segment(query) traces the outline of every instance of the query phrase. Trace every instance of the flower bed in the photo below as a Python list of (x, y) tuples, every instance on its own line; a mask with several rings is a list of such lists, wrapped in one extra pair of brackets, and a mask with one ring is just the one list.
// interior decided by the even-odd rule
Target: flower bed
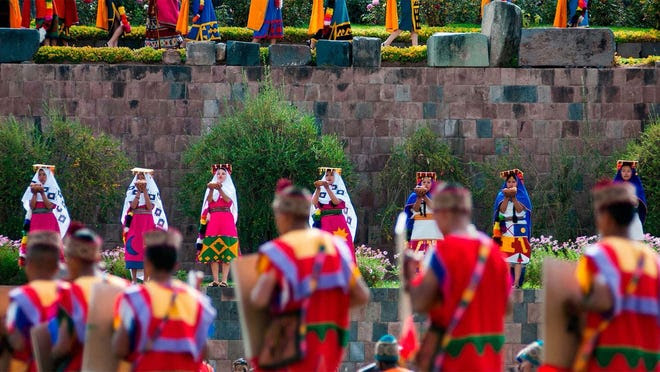
[[(102, 48), (86, 47), (57, 47), (45, 46), (38, 49), (34, 57), (35, 63), (84, 63), (88, 62), (92, 63), (96, 62), (115, 63), (135, 62), (148, 64), (162, 62), (164, 50), (156, 50), (146, 47), (138, 49), (132, 49), (124, 47), (116, 48), (110, 48), (106, 47)], [(181, 61), (185, 62), (186, 53), (184, 49), (180, 49)]]

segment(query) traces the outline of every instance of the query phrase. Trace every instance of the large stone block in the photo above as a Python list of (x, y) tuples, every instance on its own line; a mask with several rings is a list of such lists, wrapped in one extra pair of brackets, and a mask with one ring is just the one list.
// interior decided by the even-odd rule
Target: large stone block
[(639, 58), (641, 53), (642, 47), (642, 43), (617, 43), (616, 48), (618, 54), (622, 57), (628, 58), (630, 57)]
[(269, 45), (269, 64), (276, 67), (287, 66), (303, 66), (308, 65), (311, 61), (311, 52), (308, 46), (302, 45), (281, 44)]
[(206, 65), (215, 65), (216, 59), (216, 55), (215, 42), (190, 42), (186, 44), (186, 64), (199, 66)]
[(347, 41), (341, 41), (319, 40), (316, 45), (316, 62), (317, 66), (327, 66), (350, 67), (352, 58), (351, 43)]
[(226, 53), (227, 45), (224, 43), (217, 43), (215, 47), (216, 49), (216, 62), (221, 62), (225, 61), (226, 57)]
[(548, 67), (552, 66), (563, 67), (600, 67), (613, 65), (615, 46), (613, 32), (609, 29), (571, 28), (537, 28), (522, 30), (522, 35), (519, 54), (519, 66)]
[(518, 53), (520, 42), (522, 26), (522, 13), (520, 8), (514, 4), (502, 1), (493, 1), (485, 6), (481, 27), (481, 33), (487, 36), (489, 40), (489, 58), (490, 66), (505, 67), (513, 67), (517, 65)]
[(257, 43), (234, 41), (227, 41), (226, 63), (227, 65), (236, 66), (260, 66), (260, 61), (259, 44)]
[(381, 45), (382, 41), (378, 38), (362, 37), (355, 37), (353, 40), (353, 67), (360, 67), (379, 68), (381, 65)]
[(655, 56), (660, 55), (660, 42), (644, 42), (641, 46), (641, 52), (640, 56), (644, 58), (655, 55)]
[(34, 29), (20, 29), (0, 28), (0, 63), (16, 62), (31, 61), (39, 46), (39, 32)]
[(489, 64), (488, 49), (488, 39), (485, 35), (476, 33), (435, 33), (428, 39), (427, 46), (427, 57), (428, 65), (434, 67), (487, 67)]

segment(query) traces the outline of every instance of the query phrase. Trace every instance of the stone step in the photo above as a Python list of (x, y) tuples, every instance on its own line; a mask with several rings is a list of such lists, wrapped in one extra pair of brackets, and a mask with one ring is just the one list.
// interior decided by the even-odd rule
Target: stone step
[(0, 28), (0, 63), (18, 62), (31, 61), (39, 46), (39, 32), (34, 29), (22, 29)]
[(281, 44), (269, 45), (269, 64), (274, 67), (299, 66), (305, 66), (311, 63), (311, 52), (308, 46), (302, 45)]
[(316, 66), (326, 66), (349, 67), (351, 66), (352, 58), (351, 42), (347, 41), (341, 41), (319, 40), (316, 44)]
[(427, 46), (427, 55), (428, 65), (432, 67), (485, 67), (489, 66), (488, 46), (488, 37), (479, 33), (435, 33), (428, 39)]
[(603, 67), (612, 66), (614, 61), (615, 44), (613, 32), (609, 29), (573, 28), (537, 28), (522, 30), (522, 34), (519, 52), (519, 65), (526, 67)]
[(206, 42), (188, 42), (186, 45), (186, 64), (191, 65), (203, 66), (204, 65), (215, 65), (216, 61), (216, 49), (215, 42), (208, 41)]
[(259, 50), (260, 44), (256, 43), (235, 41), (228, 41), (226, 49), (226, 64), (230, 66), (260, 66), (260, 55)]
[(364, 37), (355, 37), (353, 40), (353, 67), (379, 68), (381, 65), (381, 45), (382, 41), (378, 38)]

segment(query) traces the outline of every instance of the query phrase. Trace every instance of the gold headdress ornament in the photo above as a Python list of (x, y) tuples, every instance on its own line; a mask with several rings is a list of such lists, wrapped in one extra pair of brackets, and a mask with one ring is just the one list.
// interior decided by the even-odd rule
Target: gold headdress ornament
[(458, 184), (446, 183), (442, 183), (435, 191), (433, 195), (434, 210), (451, 210), (470, 213), (472, 209), (472, 200), (470, 191), (464, 187)]
[(524, 180), (524, 173), (520, 170), (516, 168), (516, 169), (507, 170), (503, 171), (500, 172), (500, 177), (504, 179), (508, 178), (511, 175), (517, 175), (520, 180)]
[(617, 163), (617, 170), (621, 169), (624, 166), (629, 166), (632, 168), (637, 169), (639, 162), (635, 160), (618, 160)]
[(340, 175), (341, 175), (342, 171), (342, 168), (334, 167), (320, 167), (318, 168), (319, 174), (323, 174), (327, 172), (327, 171), (331, 171), (335, 172)]
[(48, 168), (53, 175), (55, 172), (56, 167), (54, 165), (38, 164), (33, 164), (32, 167), (35, 172), (42, 168)]
[(635, 189), (633, 185), (627, 182), (614, 182), (610, 180), (604, 180), (597, 183), (592, 190), (592, 193), (595, 209), (598, 210), (613, 204), (628, 203), (634, 206), (637, 205), (638, 201), (635, 191)]
[(137, 167), (130, 170), (135, 175), (139, 173), (149, 174), (153, 174), (155, 170), (147, 168), (141, 168)]
[(218, 170), (219, 169), (226, 169), (229, 174), (231, 175), (232, 171), (232, 165), (228, 163), (223, 163), (225, 164), (213, 164), (211, 167), (212, 174), (215, 174)]
[(437, 177), (436, 172), (428, 171), (420, 171), (416, 172), (416, 177), (417, 183), (420, 183), (423, 178), (427, 178), (428, 177), (432, 179), (433, 181), (437, 181)]

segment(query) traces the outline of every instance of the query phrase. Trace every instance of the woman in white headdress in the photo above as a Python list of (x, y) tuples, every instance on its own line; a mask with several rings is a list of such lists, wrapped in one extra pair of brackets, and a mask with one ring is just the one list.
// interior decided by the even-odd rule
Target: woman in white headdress
[(353, 238), (355, 234), (357, 226), (357, 217), (349, 196), (347, 189), (341, 175), (341, 168), (331, 168), (323, 167), (318, 169), (323, 175), (322, 179), (314, 183), (316, 188), (312, 198), (312, 213), (310, 219), (310, 224), (323, 230), (331, 233), (344, 239), (350, 248), (354, 257), (354, 249)]
[[(201, 263), (210, 263), (213, 278), (212, 287), (228, 287), (229, 263), (240, 254), (236, 224), (238, 216), (238, 207), (236, 190), (231, 177), (232, 169), (231, 164), (213, 164), (212, 169), (213, 179), (208, 183), (203, 202), (200, 219), (199, 235), (196, 246), (198, 251), (197, 258)], [(219, 268), (222, 262), (222, 281), (219, 281)]]
[(58, 232), (61, 237), (64, 236), (70, 223), (69, 214), (60, 189), (54, 176), (55, 166), (51, 165), (35, 164), (33, 166), (35, 173), (30, 184), (27, 188), (22, 198), (22, 203), (26, 212), (24, 224), (24, 234), (19, 253), (19, 265), (23, 266), (25, 258), (27, 242), (27, 234), (31, 231), (46, 230)]
[[(167, 230), (168, 226), (167, 220), (158, 188), (153, 178), (153, 169), (133, 168), (134, 177), (127, 190), (121, 220), (123, 227), (123, 238), (125, 246), (125, 258), (126, 268), (130, 270), (133, 284), (137, 282), (138, 270), (144, 269), (144, 248), (143, 233), (157, 229)], [(148, 279), (149, 273), (145, 273), (144, 280)]]

